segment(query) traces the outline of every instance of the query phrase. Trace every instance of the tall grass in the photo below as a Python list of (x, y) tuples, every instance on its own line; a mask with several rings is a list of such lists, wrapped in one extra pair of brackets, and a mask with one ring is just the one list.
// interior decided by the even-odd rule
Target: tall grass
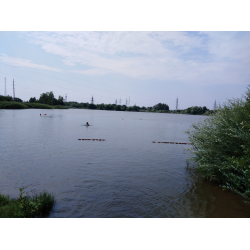
[(40, 195), (36, 194), (31, 197), (29, 196), (24, 196), (25, 191), (24, 193), (23, 189), (20, 189), (20, 191), (19, 198), (11, 198), (8, 196), (0, 194), (0, 218), (34, 218), (43, 217), (49, 214), (54, 204), (54, 197), (49, 193), (45, 191), (39, 194)]
[(250, 93), (248, 88), (247, 97), (240, 99), (230, 100), (225, 104), (219, 108), (217, 112), (204, 121), (196, 124), (193, 124), (191, 129), (187, 132), (189, 135), (189, 139), (193, 146), (191, 150), (193, 155), (192, 159), (196, 162), (197, 170), (203, 174), (207, 178), (211, 180), (216, 181), (227, 188), (233, 190), (249, 200), (250, 198), (250, 118)]
[(0, 104), (0, 109), (27, 109), (28, 107), (28, 106), (22, 103), (17, 102), (1, 101)]
[(28, 106), (28, 108), (39, 109), (52, 109), (52, 107), (50, 105), (38, 103), (26, 103), (24, 104)]
[(67, 109), (70, 107), (59, 105), (57, 105), (53, 106), (45, 104), (37, 103), (24, 103), (5, 101), (0, 101), (0, 109), (26, 109), (30, 108), (37, 109)]

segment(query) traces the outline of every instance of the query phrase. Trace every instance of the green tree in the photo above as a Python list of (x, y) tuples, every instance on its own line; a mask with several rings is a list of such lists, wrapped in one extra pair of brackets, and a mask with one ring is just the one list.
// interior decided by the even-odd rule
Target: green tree
[(36, 98), (37, 97), (33, 97), (32, 99), (32, 96), (29, 100), (29, 103), (35, 103), (37, 101)]
[(116, 105), (115, 110), (117, 111), (121, 111), (121, 105)]
[(64, 105), (63, 98), (63, 97), (59, 95), (58, 101), (54, 96), (54, 95), (52, 91), (44, 93), (41, 94), (39, 99), (38, 102), (41, 103), (51, 105)]
[(89, 104), (88, 107), (90, 109), (96, 109), (96, 105), (94, 104)]
[(153, 109), (158, 110), (169, 110), (169, 106), (167, 104), (161, 103), (159, 103), (155, 105), (154, 104)]

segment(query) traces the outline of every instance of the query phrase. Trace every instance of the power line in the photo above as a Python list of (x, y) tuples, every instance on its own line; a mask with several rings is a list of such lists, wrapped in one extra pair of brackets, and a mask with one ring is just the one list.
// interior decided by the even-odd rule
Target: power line
[[(34, 73), (35, 74), (39, 74), (44, 76), (53, 78), (59, 80), (71, 83), (84, 87), (82, 84), (80, 84), (70, 81), (51, 76), (45, 74), (39, 73), (29, 70), (24, 69), (20, 67), (14, 66), (8, 64), (2, 63), (0, 63), (1, 64), (5, 65), (19, 69)], [(77, 79), (85, 81), (96, 84), (115, 89), (123, 91), (129, 92), (140, 95), (141, 97), (141, 94), (140, 94), (133, 92), (119, 89), (119, 88), (107, 86), (108, 85), (101, 84), (91, 81), (79, 78), (74, 76), (70, 76), (70, 77), (73, 77)], [(79, 92), (83, 92), (83, 91), (72, 89), (51, 84), (35, 80), (31, 80), (23, 77), (15, 76), (23, 79), (27, 79), (27, 80), (39, 82), (43, 84), (46, 84), (58, 87), (59, 88), (63, 88)], [(109, 91), (96, 88), (89, 86), (85, 86), (91, 88), (92, 88), (103, 91), (116, 94), (116, 93)], [(7, 97), (6, 82), (6, 76), (5, 79), (5, 94)], [(59, 72), (56, 72), (56, 73), (64, 75), (69, 77), (69, 76), (69, 75)], [(98, 95), (97, 93), (97, 96), (108, 98), (107, 96)], [(130, 106), (130, 96), (127, 104)], [(140, 98), (138, 99), (147, 100), (147, 101), (150, 99)], [(178, 96), (177, 98), (177, 105), (178, 103)], [(170, 101), (170, 103), (173, 103), (173, 99), (172, 101)], [(121, 104), (121, 98), (120, 100), (120, 106)], [(84, 91), (84, 93), (88, 93)], [(144, 96), (146, 96), (147, 95), (142, 95)], [(4, 73), (3, 74), (5, 73), (1, 72), (0, 73)], [(144, 104), (143, 104), (143, 105), (147, 106)], [(10, 75), (12, 74), (7, 74)], [(111, 99), (110, 97), (109, 99)], [(168, 101), (168, 105), (169, 103)], [(152, 106), (151, 104), (150, 106)], [(216, 107), (217, 109), (217, 106)], [(177, 108), (178, 110), (178, 107)]]
[[(64, 81), (75, 84), (82, 86), (81, 84), (77, 84), (77, 83), (62, 79), (60, 79), (56, 77), (50, 76), (40, 73), (35, 72), (30, 70), (24, 69), (20, 67), (7, 64), (3, 63), (0, 63), (1, 64), (20, 69), (37, 74), (43, 75), (44, 76), (53, 78), (59, 80)], [(133, 92), (120, 89), (115, 87), (111, 87), (103, 84), (98, 83), (84, 79), (85, 81), (96, 84), (107, 87), (117, 89), (124, 92), (124, 91), (127, 92), (133, 93), (141, 96), (141, 94)], [(111, 93), (115, 93), (113, 92), (109, 92), (111, 91), (104, 90), (89, 86), (87, 86), (87, 87), (100, 90), (105, 91)], [(83, 79), (79, 78), (80, 77), (70, 76), (71, 77), (81, 80), (83, 80)], [(55, 73), (61, 74), (67, 76), (69, 76), (69, 75), (59, 72), (57, 72)], [(143, 99), (145, 98), (141, 98), (139, 99)], [(145, 96), (147, 95), (142, 95)], [(147, 100), (149, 99), (144, 99)], [(148, 97), (150, 97), (149, 95)]]

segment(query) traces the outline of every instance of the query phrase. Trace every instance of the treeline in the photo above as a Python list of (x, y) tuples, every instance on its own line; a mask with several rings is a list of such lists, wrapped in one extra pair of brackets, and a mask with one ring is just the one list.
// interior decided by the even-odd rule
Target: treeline
[(169, 106), (168, 105), (163, 103), (159, 103), (155, 105), (152, 107), (148, 107), (142, 106), (142, 107), (134, 105), (134, 106), (127, 107), (126, 105), (106, 104), (103, 103), (101, 104), (82, 103), (71, 101), (72, 102), (67, 102), (63, 103), (68, 107), (70, 108), (89, 109), (105, 110), (124, 111), (147, 112), (168, 113), (186, 114), (199, 115), (209, 115), (215, 113), (215, 111), (213, 110), (209, 110), (206, 106), (202, 107), (195, 106), (182, 110), (169, 110)]
[[(145, 112), (168, 113), (186, 114), (199, 115), (209, 115), (215, 113), (215, 110), (210, 110), (205, 106), (203, 107), (195, 106), (182, 110), (170, 110), (168, 104), (163, 103), (159, 103), (151, 107), (147, 107), (143, 106), (141, 107), (136, 105), (132, 106), (121, 105), (113, 104), (92, 104), (87, 102), (85, 103), (82, 102), (80, 103), (72, 101), (68, 102), (64, 102), (63, 97), (59, 95), (57, 100), (51, 90), (50, 92), (42, 93), (38, 99), (35, 97), (31, 97), (28, 102), (24, 102), (19, 98), (15, 98), (15, 103), (17, 102), (22, 103), (26, 105), (26, 107), (21, 105), (16, 104), (4, 103), (2, 102), (13, 102), (11, 96), (0, 96), (0, 108), (32, 108), (53, 108), (49, 106), (60, 108), (69, 108), (88, 109), (107, 110), (122, 111)], [(47, 106), (40, 106), (45, 105)]]
[(128, 107), (125, 105), (107, 104), (101, 103), (103, 104), (92, 104), (87, 102), (87, 103), (68, 102), (67, 102), (64, 104), (70, 108), (76, 108), (89, 109), (106, 110), (124, 111), (140, 111), (141, 109), (140, 107), (135, 105), (130, 107)]
[(49, 92), (43, 93), (41, 94), (39, 99), (37, 101), (36, 97), (31, 98), (29, 99), (29, 103), (40, 103), (50, 105), (64, 105), (63, 97), (59, 95), (58, 99), (55, 98), (53, 92), (51, 91)]
[(250, 90), (249, 87), (245, 98), (230, 100), (228, 102), (218, 109), (216, 113), (208, 119), (197, 124), (193, 124), (192, 129), (186, 132), (189, 134), (189, 139), (193, 146), (192, 151), (193, 155), (192, 159), (196, 162), (196, 166), (199, 172), (208, 179), (218, 182), (222, 187), (227, 188), (236, 192), (248, 199), (250, 199)]
[(39, 99), (34, 98), (36, 97), (31, 97), (29, 101), (30, 102), (24, 102), (22, 99), (14, 97), (16, 98), (13, 101), (11, 96), (1, 96), (0, 94), (0, 109), (26, 109), (30, 108), (45, 109), (54, 109), (52, 108), (61, 109), (65, 109), (69, 108), (65, 106), (63, 101), (63, 97), (59, 95), (58, 99), (55, 98), (53, 93), (52, 91), (50, 92), (42, 93)]
[(198, 106), (193, 106), (186, 109), (182, 110), (175, 110), (170, 112), (173, 113), (186, 114), (199, 115), (208, 115), (216, 113), (216, 110), (209, 110), (205, 105), (204, 107)]
[[(4, 96), (0, 95), (0, 102), (6, 101), (7, 102), (11, 102), (12, 101), (12, 97), (8, 95), (9, 96)], [(15, 100), (13, 101), (17, 102), (21, 102), (21, 103), (24, 101), (19, 98), (15, 98)]]

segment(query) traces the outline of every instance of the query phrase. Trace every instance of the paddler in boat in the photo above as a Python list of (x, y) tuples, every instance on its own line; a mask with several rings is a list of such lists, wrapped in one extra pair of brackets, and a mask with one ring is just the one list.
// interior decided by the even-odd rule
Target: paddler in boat
[(89, 126), (89, 124), (90, 123), (86, 122), (86, 126)]

